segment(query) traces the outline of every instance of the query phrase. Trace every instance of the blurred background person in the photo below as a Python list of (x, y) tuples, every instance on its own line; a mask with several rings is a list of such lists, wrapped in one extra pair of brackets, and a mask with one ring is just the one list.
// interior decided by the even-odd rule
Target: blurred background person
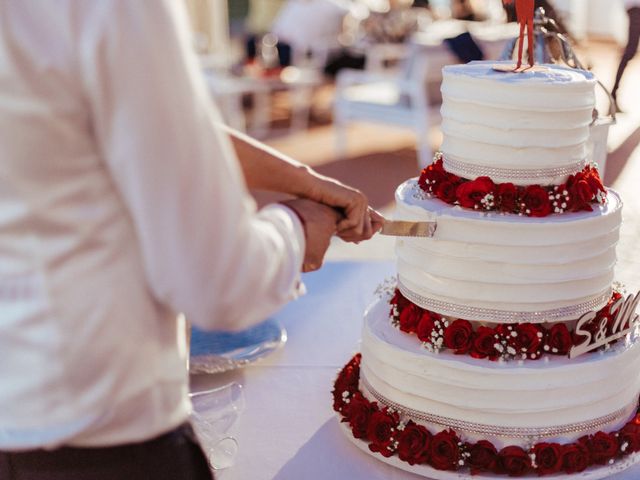
[(478, 2), (471, 0), (451, 0), (451, 5), (452, 17), (459, 20), (474, 21), (479, 21), (486, 20), (482, 9)]
[(616, 107), (619, 111), (617, 96), (622, 78), (628, 63), (637, 53), (640, 40), (640, 0), (624, 0), (624, 4), (629, 18), (629, 30), (627, 43), (622, 55), (619, 65), (614, 85), (612, 91), (612, 95), (616, 103)]
[(249, 36), (247, 43), (247, 56), (249, 60), (259, 57), (263, 38), (268, 42), (275, 42), (279, 58), (279, 65), (283, 67), (295, 64), (300, 64), (312, 59), (314, 63), (324, 66), (331, 51), (339, 47), (338, 37), (342, 29), (342, 22), (351, 5), (350, 0), (287, 0), (279, 1), (269, 0), (269, 10), (259, 3), (263, 0), (254, 0), (250, 5), (248, 27), (253, 34)]

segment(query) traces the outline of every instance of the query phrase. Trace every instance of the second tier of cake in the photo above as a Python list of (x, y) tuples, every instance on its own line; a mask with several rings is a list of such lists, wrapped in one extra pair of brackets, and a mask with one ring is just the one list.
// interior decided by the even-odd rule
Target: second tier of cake
[(568, 213), (541, 219), (495, 213), (469, 211), (426, 196), (412, 179), (399, 187), (396, 193), (396, 219), (437, 222), (434, 238), (401, 238), (397, 243), (399, 287), (405, 296), (423, 308), (460, 318), (505, 322), (526, 321), (542, 322), (575, 319), (585, 312), (603, 307), (610, 298), (619, 232), (622, 202), (617, 194), (610, 189), (606, 205), (595, 205), (592, 212)]

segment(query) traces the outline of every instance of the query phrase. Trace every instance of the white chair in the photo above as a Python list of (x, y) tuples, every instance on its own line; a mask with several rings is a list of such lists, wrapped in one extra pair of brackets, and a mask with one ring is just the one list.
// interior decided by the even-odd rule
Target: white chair
[(428, 138), (430, 123), (429, 101), (427, 91), (428, 60), (425, 48), (417, 44), (410, 44), (408, 57), (404, 60), (399, 71), (386, 74), (386, 73), (352, 70), (344, 70), (339, 73), (336, 84), (336, 96), (334, 106), (334, 116), (338, 153), (344, 155), (346, 148), (346, 127), (349, 122), (360, 121), (397, 125), (414, 129), (417, 139), (418, 162), (421, 168), (432, 162), (432, 153)]

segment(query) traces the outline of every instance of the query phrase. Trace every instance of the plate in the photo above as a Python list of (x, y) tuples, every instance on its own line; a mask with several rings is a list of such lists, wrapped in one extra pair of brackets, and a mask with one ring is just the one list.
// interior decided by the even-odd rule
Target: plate
[(217, 331), (205, 332), (192, 326), (191, 333), (189, 371), (194, 374), (204, 373), (209, 374), (219, 373), (239, 368), (256, 361), (279, 349), (286, 343), (287, 335), (286, 331), (280, 322), (275, 319), (269, 319), (249, 329), (234, 333)]

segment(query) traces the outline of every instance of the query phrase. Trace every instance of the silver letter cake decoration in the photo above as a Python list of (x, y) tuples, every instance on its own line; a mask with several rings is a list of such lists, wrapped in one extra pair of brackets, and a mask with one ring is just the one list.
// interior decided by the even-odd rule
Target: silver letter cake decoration
[(572, 347), (569, 353), (569, 358), (574, 358), (583, 354), (597, 349), (613, 342), (633, 332), (640, 324), (640, 315), (636, 313), (636, 309), (640, 300), (640, 291), (634, 295), (630, 295), (625, 298), (623, 296), (612, 305), (610, 311), (612, 315), (615, 315), (613, 326), (609, 335), (607, 335), (607, 318), (602, 319), (595, 333), (583, 328), (596, 318), (596, 312), (589, 312), (580, 317), (577, 323), (575, 333), (586, 338), (581, 344)]

